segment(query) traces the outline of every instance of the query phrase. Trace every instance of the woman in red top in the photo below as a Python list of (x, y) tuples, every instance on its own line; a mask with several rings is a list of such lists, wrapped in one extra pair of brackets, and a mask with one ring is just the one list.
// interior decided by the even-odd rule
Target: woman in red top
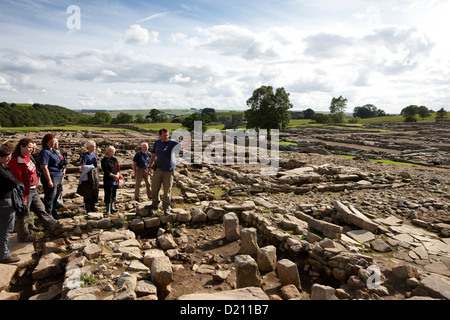
[(27, 223), (31, 210), (38, 216), (45, 228), (52, 231), (61, 225), (50, 215), (45, 211), (45, 207), (41, 200), (37, 191), (38, 177), (36, 164), (31, 156), (31, 153), (34, 147), (34, 144), (32, 140), (28, 138), (22, 138), (16, 146), (11, 159), (8, 164), (15, 178), (24, 184), (25, 188), (24, 193), (24, 198), (26, 198), (27, 212), (23, 217), (17, 217), (17, 226), (18, 240), (21, 241), (34, 241), (33, 240), (27, 227)]

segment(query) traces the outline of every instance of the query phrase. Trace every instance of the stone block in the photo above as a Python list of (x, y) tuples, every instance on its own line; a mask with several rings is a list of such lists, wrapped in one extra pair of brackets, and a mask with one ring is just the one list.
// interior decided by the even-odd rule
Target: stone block
[(296, 264), (293, 262), (287, 259), (283, 259), (277, 262), (277, 272), (280, 279), (281, 285), (293, 284), (300, 290), (302, 290), (298, 269)]
[(251, 256), (247, 255), (238, 255), (235, 257), (236, 275), (236, 288), (253, 287), (261, 287), (262, 283), (261, 280), (261, 276), (259, 272), (257, 263)]

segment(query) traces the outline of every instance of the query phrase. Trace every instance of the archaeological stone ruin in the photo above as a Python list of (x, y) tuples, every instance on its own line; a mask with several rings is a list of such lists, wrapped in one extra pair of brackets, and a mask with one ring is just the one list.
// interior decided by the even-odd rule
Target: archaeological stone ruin
[[(134, 200), (134, 179), (132, 175), (132, 159), (143, 141), (152, 144), (158, 137), (157, 132), (115, 131), (53, 131), (63, 149), (68, 153), (69, 163), (63, 186), (64, 211), (70, 217), (59, 220), (63, 226), (52, 233), (44, 230), (35, 233), (36, 241), (29, 243), (18, 242), (15, 232), (11, 236), (10, 249), (22, 259), (14, 264), (0, 264), (0, 300), (199, 300), (217, 299), (238, 300), (418, 300), (450, 300), (450, 128), (444, 124), (385, 124), (358, 130), (351, 128), (290, 128), (280, 134), (280, 142), (288, 142), (293, 148), (279, 151), (279, 168), (275, 175), (261, 175), (262, 163), (187, 163), (180, 160), (176, 166), (170, 215), (163, 215), (161, 210), (150, 210), (143, 183), (140, 203)], [(82, 197), (76, 193), (80, 172), (80, 158), (87, 140), (95, 140), (100, 161), (107, 146), (114, 145), (124, 178), (118, 190), (117, 213), (106, 217), (101, 186), (97, 212), (85, 212)], [(2, 131), (2, 141), (16, 142), (24, 136), (30, 137), (39, 145), (45, 132), (17, 133)], [(233, 147), (224, 141), (224, 149)], [(249, 148), (246, 157), (254, 151)]]

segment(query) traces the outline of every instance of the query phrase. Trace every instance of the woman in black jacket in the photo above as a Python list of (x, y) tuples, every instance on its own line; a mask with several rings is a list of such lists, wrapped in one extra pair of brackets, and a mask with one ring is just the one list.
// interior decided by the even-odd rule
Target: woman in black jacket
[(103, 177), (104, 191), (105, 195), (104, 200), (106, 207), (106, 211), (105, 215), (109, 215), (113, 212), (115, 212), (118, 210), (113, 208), (113, 204), (116, 199), (116, 195), (119, 184), (119, 180), (123, 177), (119, 172), (120, 168), (118, 161), (114, 156), (115, 152), (115, 149), (112, 145), (105, 150), (105, 155), (101, 162), (101, 166), (103, 173)]
[(13, 175), (7, 163), (11, 158), (11, 154), (14, 148), (12, 144), (7, 142), (0, 146), (0, 263), (4, 264), (17, 262), (21, 259), (16, 255), (12, 255), (8, 248), (9, 236), (14, 231), (15, 211), (12, 200), (13, 194), (12, 190), (16, 188), (21, 184)]

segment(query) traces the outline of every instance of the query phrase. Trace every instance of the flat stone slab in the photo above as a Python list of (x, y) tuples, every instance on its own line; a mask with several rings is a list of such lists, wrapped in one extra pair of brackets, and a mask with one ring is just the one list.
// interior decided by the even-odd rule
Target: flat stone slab
[(10, 284), (11, 280), (15, 273), (17, 269), (17, 266), (13, 265), (5, 264), (0, 264), (0, 291), (7, 288)]
[(17, 235), (14, 235), (9, 238), (9, 241), (8, 246), (11, 253), (14, 254), (20, 255), (25, 254), (34, 253), (35, 251), (34, 247), (33, 242), (19, 242), (17, 238)]
[(384, 241), (380, 239), (377, 239), (373, 241), (372, 240), (371, 245), (372, 249), (378, 252), (388, 252), (392, 251), (391, 247), (385, 242)]
[(7, 292), (3, 291), (5, 292), (0, 292), (0, 301), (7, 300), (19, 300), (20, 296), (20, 294), (19, 293), (11, 292)]
[(353, 230), (349, 231), (346, 233), (348, 236), (361, 243), (363, 243), (374, 240), (375, 238), (374, 234), (371, 232), (364, 229), (360, 229), (362, 230)]
[(393, 236), (393, 239), (407, 243), (412, 243), (414, 242), (414, 238), (408, 234), (401, 233)]
[(397, 218), (393, 216), (383, 219), (377, 219), (376, 222), (379, 222), (385, 225), (390, 226), (398, 226), (403, 224), (403, 220)]
[(438, 261), (433, 263), (425, 265), (424, 268), (427, 271), (443, 275), (450, 277), (450, 268), (442, 261)]
[(190, 294), (184, 295), (178, 298), (178, 300), (270, 300), (268, 296), (261, 288), (257, 287), (247, 287), (233, 290), (225, 291), (214, 293), (200, 293)]
[(421, 281), (420, 287), (425, 289), (429, 292), (431, 297), (438, 298), (443, 298), (449, 300), (450, 300), (450, 281), (447, 280), (442, 277), (433, 274), (428, 276)]
[(127, 269), (127, 271), (144, 272), (149, 272), (150, 270), (148, 267), (139, 261), (133, 260), (130, 264)]

